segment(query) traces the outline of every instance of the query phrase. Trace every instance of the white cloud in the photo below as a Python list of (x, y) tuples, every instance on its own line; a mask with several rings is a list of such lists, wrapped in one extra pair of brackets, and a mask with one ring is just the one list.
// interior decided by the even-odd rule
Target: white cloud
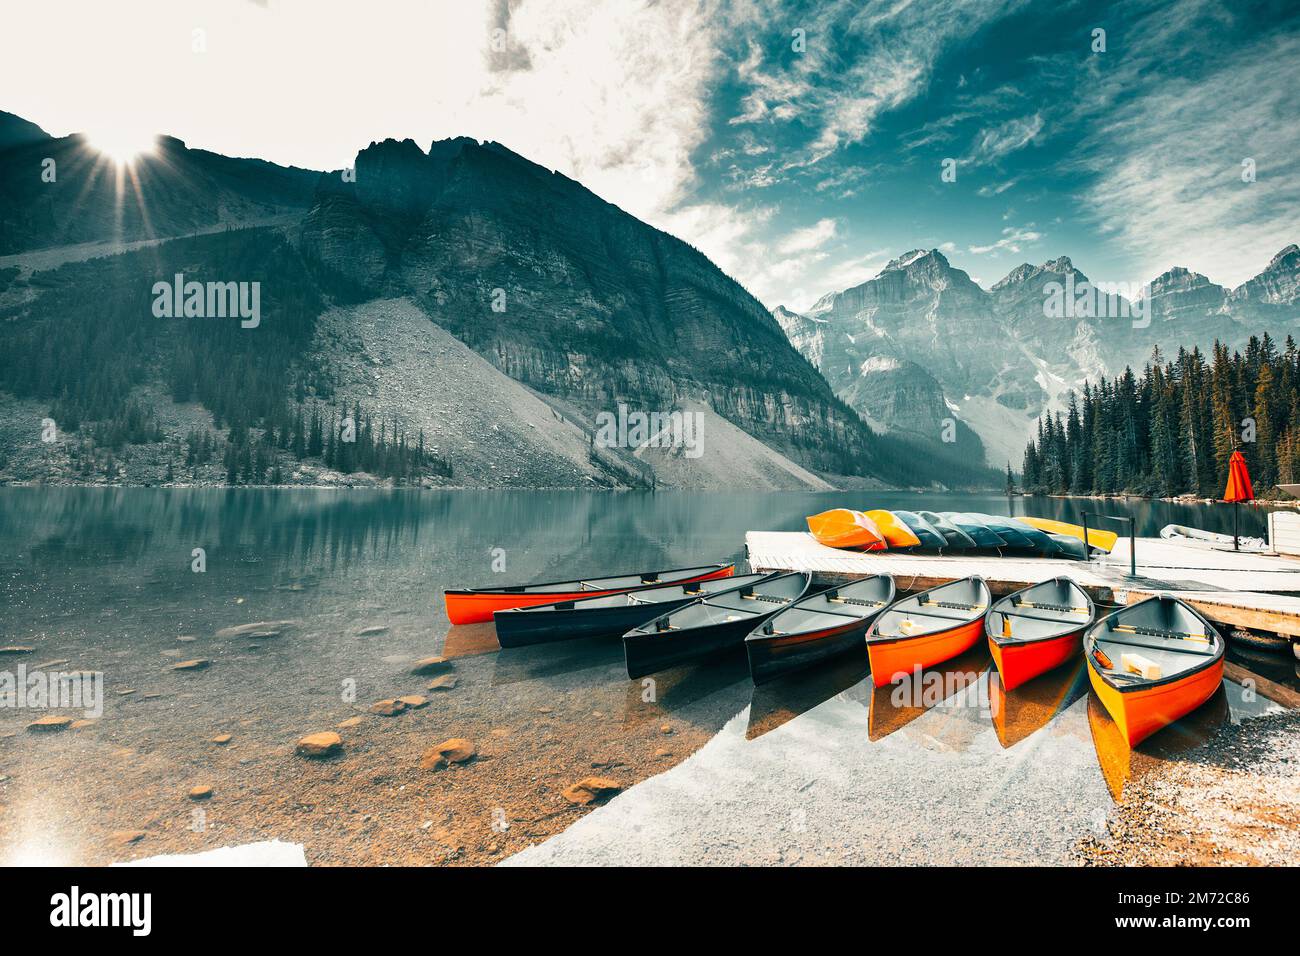
[[(749, 40), (744, 57), (734, 65), (738, 81), (748, 89), (740, 102), (740, 112), (729, 120), (732, 125), (752, 125), (761, 131), (765, 126), (793, 121), (812, 130), (811, 138), (794, 152), (786, 168), (798, 168), (817, 163), (843, 146), (867, 139), (880, 115), (909, 102), (928, 85), (933, 65), (944, 47), (967, 38), (1021, 4), (1023, 0), (954, 0), (921, 4), (905, 0), (865, 6), (851, 0), (818, 4), (798, 15), (798, 25), (806, 30), (807, 51), (792, 57), (769, 55), (757, 39)], [(733, 16), (733, 28), (750, 27), (767, 42), (777, 10), (752, 4)]]
[(1016, 254), (1020, 253), (1023, 245), (1036, 242), (1043, 238), (1043, 234), (1030, 228), (1007, 227), (1002, 230), (1001, 238), (990, 244), (981, 246), (968, 246), (968, 252), (975, 255), (996, 254), (1004, 250)]
[(1035, 113), (1029, 116), (1010, 119), (996, 126), (982, 130), (972, 145), (963, 162), (980, 165), (994, 163), (1006, 156), (1032, 143), (1043, 129), (1044, 121), (1041, 113)]
[[(72, 0), (65, 4), (15, 4), (5, 12), (0, 71), (7, 108), (59, 135), (99, 123), (173, 133), (194, 146), (318, 169), (342, 168), (373, 139), (410, 137), (426, 149), (432, 139), (463, 135), (498, 141), (540, 164), (560, 170), (639, 217), (654, 221), (683, 199), (693, 183), (692, 153), (709, 133), (707, 98), (720, 65), (717, 30), (725, 28), (712, 0), (665, 0), (657, 3), (622, 0), (551, 0), (504, 4), (487, 0), (404, 4), (398, 16), (365, 11), (352, 4), (281, 0), (263, 7), (224, 0), (136, 0), (128, 30), (117, 7), (97, 0)], [(506, 49), (492, 50), (491, 30), (506, 24)], [(205, 53), (191, 50), (194, 29), (204, 29)], [(50, 70), (51, 56), (76, 68)]]
[(979, 196), (987, 198), (999, 195), (1016, 185), (1018, 181), (1016, 178), (999, 183), (989, 184), (981, 187), (976, 191)]
[(811, 226), (793, 231), (777, 245), (777, 251), (786, 255), (814, 250), (820, 248), (837, 235), (837, 221), (831, 218), (823, 218)]
[[(1168, 78), (1149, 89), (1141, 84), (1146, 62), (1160, 58), (1163, 45), (1142, 51), (1130, 71), (1114, 77), (1097, 95), (1137, 89), (1139, 94), (1117, 109), (1097, 112), (1099, 121), (1085, 147), (1101, 157), (1088, 166), (1098, 177), (1085, 199), (1100, 232), (1114, 236), (1134, 258), (1146, 279), (1174, 265), (1185, 266), (1223, 284), (1236, 285), (1258, 273), (1277, 251), (1300, 237), (1300, 180), (1294, 172), (1295, 157), (1300, 154), (1300, 124), (1295, 123), (1295, 94), (1300, 85), (1300, 35), (1271, 37), (1222, 57), (1210, 73), (1191, 79)], [(1256, 182), (1242, 181), (1243, 160), (1255, 160)], [(1180, 44), (1178, 35), (1162, 35), (1164, 44)]]

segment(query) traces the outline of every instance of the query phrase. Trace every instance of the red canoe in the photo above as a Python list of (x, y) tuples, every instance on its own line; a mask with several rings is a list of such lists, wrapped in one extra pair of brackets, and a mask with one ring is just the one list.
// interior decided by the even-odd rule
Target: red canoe
[(732, 576), (735, 565), (714, 565), (520, 586), (466, 589), (449, 589), (445, 591), (446, 610), (452, 624), (465, 624), (491, 621), (496, 611), (547, 604), (563, 601), (623, 593), (657, 585), (686, 583)]
[(867, 632), (866, 639), (873, 682), (879, 686), (962, 654), (976, 644), (983, 633), (983, 621), (991, 598), (987, 585), (981, 577), (968, 577), (900, 600), (877, 617)]
[(1095, 621), (1095, 607), (1089, 595), (1068, 578), (1059, 577), (1021, 590), (998, 600), (991, 609), (985, 624), (990, 650), (1000, 675), (1003, 688), (1009, 691), (1046, 672), (1079, 657), (1084, 630)]

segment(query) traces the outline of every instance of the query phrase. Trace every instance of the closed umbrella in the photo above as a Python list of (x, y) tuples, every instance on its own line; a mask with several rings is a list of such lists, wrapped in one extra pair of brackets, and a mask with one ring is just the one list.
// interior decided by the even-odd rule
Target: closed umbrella
[(1234, 550), (1239, 550), (1238, 531), (1238, 510), (1237, 505), (1242, 501), (1254, 500), (1253, 490), (1245, 459), (1239, 450), (1233, 452), (1230, 458), (1228, 480), (1224, 495), (1224, 502), (1234, 503)]

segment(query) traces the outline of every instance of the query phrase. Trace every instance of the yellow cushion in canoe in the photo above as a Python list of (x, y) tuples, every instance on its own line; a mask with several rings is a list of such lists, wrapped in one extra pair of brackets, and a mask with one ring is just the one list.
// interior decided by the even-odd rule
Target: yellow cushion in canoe
[(898, 548), (915, 547), (920, 545), (920, 540), (911, 529), (891, 512), (886, 510), (873, 510), (867, 512), (866, 516), (874, 522), (890, 548)]
[[(1084, 541), (1084, 530), (1082, 526), (1054, 520), (1029, 516), (1017, 516), (1015, 520), (1043, 531), (1072, 537)], [(1091, 546), (1109, 553), (1114, 547), (1118, 537), (1117, 533), (1090, 528), (1087, 531), (1087, 543)]]
[(886, 547), (885, 538), (873, 522), (861, 512), (849, 509), (834, 509), (806, 518), (809, 530), (819, 543), (836, 548), (863, 548), (867, 550), (880, 550)]

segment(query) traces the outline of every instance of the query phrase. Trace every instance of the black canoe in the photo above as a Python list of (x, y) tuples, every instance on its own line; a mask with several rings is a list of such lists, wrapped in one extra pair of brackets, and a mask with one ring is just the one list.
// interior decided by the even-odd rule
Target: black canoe
[(803, 573), (784, 573), (772, 575), (756, 583), (705, 597), (628, 631), (623, 637), (628, 677), (637, 678), (730, 647), (740, 647), (747, 635), (766, 620), (804, 595), (810, 583), (810, 575)]
[(650, 620), (709, 595), (756, 583), (773, 575), (769, 573), (744, 575), (680, 584), (656, 585), (614, 595), (571, 600), (525, 608), (498, 610), (494, 615), (497, 638), (501, 647), (507, 648), (579, 638), (617, 637)]
[(756, 684), (817, 663), (829, 657), (851, 650), (865, 651), (865, 631), (875, 617), (894, 601), (896, 592), (894, 579), (888, 575), (873, 575), (861, 580), (805, 596), (769, 619), (746, 638), (751, 677)]

